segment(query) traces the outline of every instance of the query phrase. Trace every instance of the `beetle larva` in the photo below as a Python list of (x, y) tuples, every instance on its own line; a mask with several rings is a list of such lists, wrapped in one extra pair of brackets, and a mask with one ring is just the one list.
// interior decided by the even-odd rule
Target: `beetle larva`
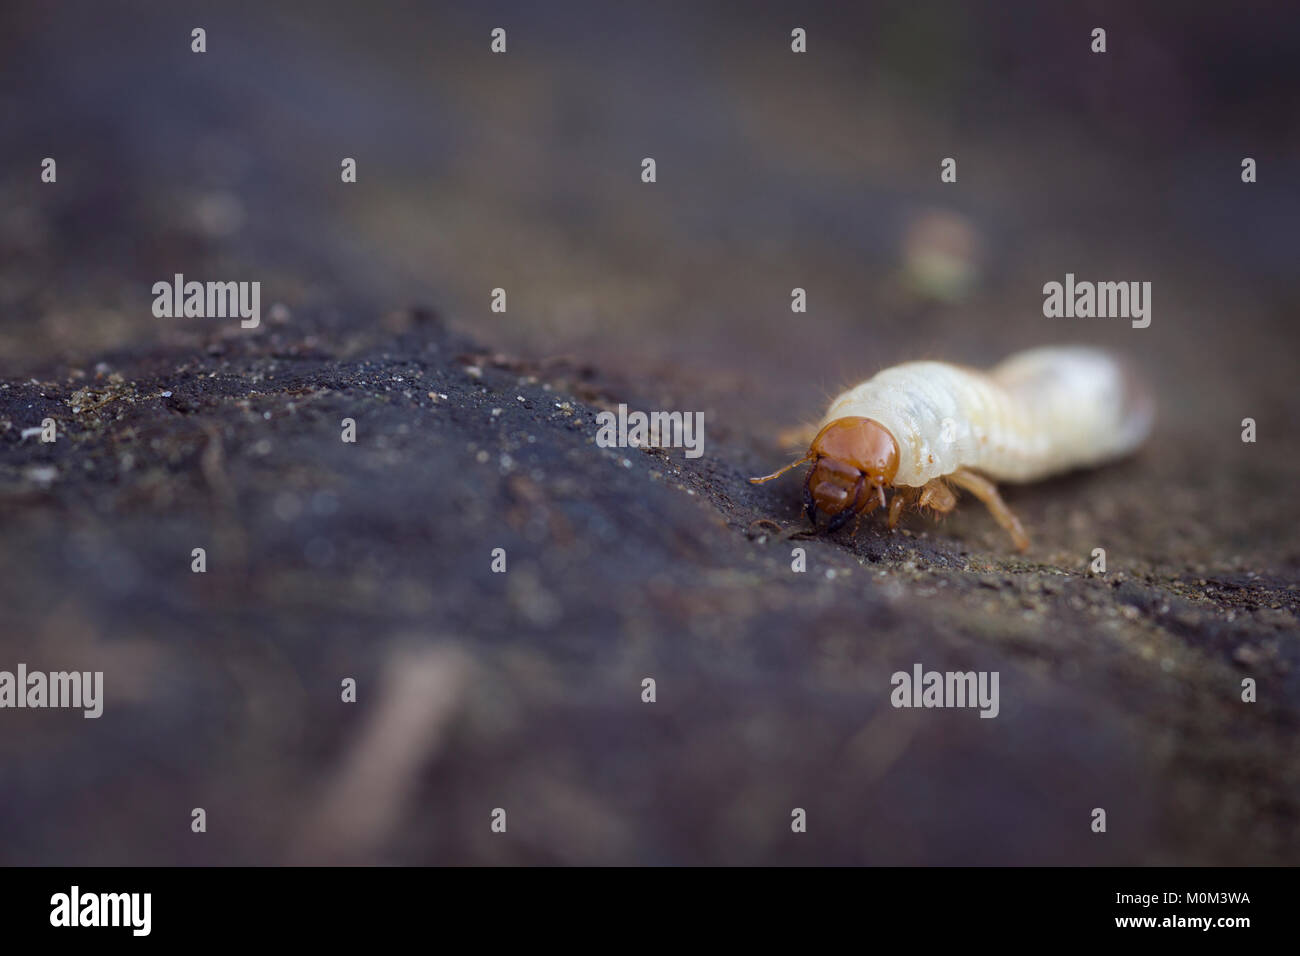
[(905, 507), (925, 507), (944, 515), (956, 506), (955, 486), (982, 500), (1022, 552), (1030, 543), (1019, 521), (1001, 499), (994, 482), (1027, 482), (1121, 457), (1138, 448), (1151, 429), (1155, 407), (1150, 395), (1115, 357), (1094, 347), (1072, 346), (1031, 349), (1012, 356), (987, 373), (937, 361), (910, 362), (889, 368), (834, 399), (805, 457), (771, 475), (750, 479), (755, 484), (775, 479), (796, 466), (812, 461), (804, 493), (807, 515), (815, 525), (819, 509), (830, 518), (825, 530), (834, 532), (855, 514), (861, 516), (886, 505), (885, 487), (895, 489), (888, 507), (888, 526), (893, 529)]

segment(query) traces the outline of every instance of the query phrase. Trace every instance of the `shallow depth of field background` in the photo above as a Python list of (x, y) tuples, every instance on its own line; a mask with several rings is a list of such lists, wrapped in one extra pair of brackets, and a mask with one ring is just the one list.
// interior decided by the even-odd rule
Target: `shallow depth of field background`
[[(1296, 224), (1300, 219), (1300, 24), (1291, 5), (959, 3), (515, 4), (210, 4), (8, 2), (0, 20), (0, 667), (103, 667), (109, 686), (106, 716), (0, 711), (0, 859), (6, 862), (1293, 863), (1297, 860), (1297, 444)], [(830, 394), (892, 363), (925, 356), (985, 366), (1020, 348), (1074, 340), (1113, 347), (1144, 369), (1161, 403), (1157, 435), (1135, 461), (1007, 494), (1036, 540), (1022, 561), (974, 503), (940, 526), (910, 518), (905, 535), (810, 543), (810, 574), (791, 575), (787, 544), (745, 533), (760, 516), (798, 527), (796, 479), (757, 492), (742, 481), (788, 460), (781, 432), (820, 415)], [(706, 412), (706, 459), (601, 454), (548, 408), (566, 400)], [(1001, 670), (1004, 716), (890, 710), (888, 674), (920, 660), (926, 667)], [(187, 279), (262, 280), (263, 329), (242, 336), (235, 322), (154, 319), (150, 286), (180, 271)], [(1070, 271), (1080, 280), (1152, 282), (1152, 323), (1042, 317), (1042, 285)], [(69, 398), (117, 371), (121, 417), (77, 423)], [(49, 407), (70, 421), (54, 450), (18, 438)], [(1107, 547), (1111, 580), (1081, 578), (1093, 547)], [(342, 450), (337, 420), (352, 413), (364, 441)], [(337, 702), (341, 676), (362, 680), (354, 710)], [(210, 547), (207, 579), (187, 570), (196, 544)], [(405, 361), (419, 364), (420, 387), (391, 385)], [(788, 833), (792, 806), (810, 809), (809, 834)], [(1112, 813), (1105, 838), (1087, 830), (1092, 806)], [(512, 554), (504, 579), (486, 569), (494, 546)], [(1236, 702), (1243, 676), (1260, 681), (1259, 704)], [(508, 837), (487, 830), (495, 806), (511, 813)], [(188, 832), (193, 806), (210, 812), (207, 837)], [(639, 702), (642, 676), (661, 681), (656, 705)], [(44, 156), (58, 159), (58, 185), (38, 182)], [(1109, 53), (1089, 53), (1092, 27), (1107, 28)], [(808, 54), (789, 52), (792, 27), (808, 30)], [(507, 55), (487, 50), (495, 26), (508, 30)], [(339, 182), (342, 157), (358, 160), (358, 183)], [(790, 313), (791, 288), (807, 289), (808, 313)], [(207, 54), (189, 52), (192, 27), (207, 29)], [(939, 182), (942, 158), (957, 159), (957, 184)], [(1240, 443), (1242, 418), (1257, 420), (1258, 443)], [(489, 311), (492, 288), (508, 290), (508, 312)], [(640, 182), (642, 158), (656, 159), (658, 183)], [(1258, 161), (1258, 183), (1240, 182), (1245, 156)]]

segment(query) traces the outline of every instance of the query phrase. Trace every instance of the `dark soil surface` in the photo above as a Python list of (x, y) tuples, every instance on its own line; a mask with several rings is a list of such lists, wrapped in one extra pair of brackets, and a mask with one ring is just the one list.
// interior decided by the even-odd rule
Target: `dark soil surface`
[[(0, 668), (103, 670), (106, 704), (98, 721), (74, 711), (0, 710), (0, 863), (466, 863), (1293, 864), (1300, 861), (1300, 581), (1294, 243), (1300, 152), (1277, 118), (1296, 103), (1294, 36), (1280, 19), (1109, 13), (1114, 54), (1089, 59), (1083, 19), (914, 14), (903, 4), (858, 22), (816, 5), (804, 17), (819, 55), (791, 64), (788, 15), (772, 10), (610, 14), (600, 5), (477, 15), (463, 11), (170, 13), (148, 5), (54, 13), (32, 2), (0, 15), (6, 142), (0, 176)], [(1004, 492), (1034, 541), (1017, 555), (984, 509), (967, 499), (953, 516), (807, 539), (796, 477), (756, 488), (744, 480), (790, 460), (786, 432), (822, 413), (827, 396), (891, 363), (923, 356), (986, 365), (1017, 349), (1061, 340), (1103, 343), (1138, 364), (1160, 400), (1156, 434), (1132, 460)], [(1042, 285), (1066, 274), (1153, 283), (1153, 324), (1042, 318)], [(262, 323), (152, 317), (150, 286), (180, 271), (188, 278), (262, 281)], [(705, 454), (597, 447), (595, 414), (618, 406), (705, 412)], [(893, 709), (890, 674), (924, 668), (1000, 672), (1001, 711)], [(506, 57), (485, 52), (498, 19), (511, 29)], [(939, 183), (939, 158), (958, 156), (959, 183)], [(209, 53), (189, 53), (192, 26), (207, 25)], [(338, 182), (343, 156), (358, 157), (358, 183)], [(1259, 158), (1259, 183), (1239, 181), (1244, 155)], [(57, 184), (38, 181), (42, 157), (58, 158)], [(640, 182), (641, 157), (657, 157), (659, 182)], [(790, 313), (794, 286), (808, 289), (809, 313)], [(1218, 51), (1217, 72), (1192, 69), (1206, 48)], [(509, 290), (507, 313), (489, 311), (495, 287)], [(807, 833), (790, 832), (794, 807), (807, 810)], [(490, 831), (493, 808), (507, 810), (507, 833)], [(53, 418), (57, 442), (27, 432)]]

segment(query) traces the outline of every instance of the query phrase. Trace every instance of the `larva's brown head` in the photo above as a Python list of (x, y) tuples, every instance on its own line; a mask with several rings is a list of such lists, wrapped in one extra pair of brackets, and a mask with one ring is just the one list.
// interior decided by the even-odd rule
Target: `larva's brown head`
[(804, 458), (771, 475), (750, 480), (755, 484), (770, 480), (807, 461), (814, 462), (805, 482), (805, 504), (809, 519), (815, 523), (817, 511), (821, 511), (830, 517), (828, 532), (840, 528), (854, 513), (872, 511), (877, 504), (885, 505), (884, 488), (892, 484), (899, 466), (899, 452), (896, 440), (883, 425), (866, 417), (845, 417), (831, 421), (817, 434)]

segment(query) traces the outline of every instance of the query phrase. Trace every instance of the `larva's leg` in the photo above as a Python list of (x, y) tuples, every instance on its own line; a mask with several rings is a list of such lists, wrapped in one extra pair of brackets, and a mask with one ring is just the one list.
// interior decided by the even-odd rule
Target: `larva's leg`
[(895, 529), (901, 515), (906, 502), (902, 491), (896, 491), (890, 503), (889, 508), (887, 525), (891, 531)]
[(956, 496), (950, 488), (940, 479), (936, 478), (927, 483), (922, 489), (919, 498), (919, 506), (930, 508), (939, 514), (944, 515), (949, 513), (955, 508), (957, 501)]
[(1001, 498), (994, 484), (984, 477), (965, 469), (959, 469), (946, 477), (959, 487), (968, 491), (985, 504), (998, 523), (1009, 533), (1019, 551), (1025, 551), (1029, 546), (1029, 540), (1020, 522)]
[(916, 500), (916, 493), (915, 489), (904, 487), (897, 487), (890, 502), (888, 517), (888, 526), (891, 531), (895, 529), (904, 510), (914, 504)]

